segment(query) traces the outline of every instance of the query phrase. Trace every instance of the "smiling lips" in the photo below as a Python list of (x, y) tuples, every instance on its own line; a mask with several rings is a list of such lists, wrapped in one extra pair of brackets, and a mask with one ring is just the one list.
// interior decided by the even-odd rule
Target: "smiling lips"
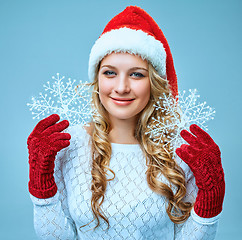
[(130, 104), (136, 99), (128, 98), (111, 98), (114, 103), (121, 106), (125, 106)]
[(132, 98), (112, 98), (111, 96), (112, 99), (120, 101), (126, 101), (135, 100)]

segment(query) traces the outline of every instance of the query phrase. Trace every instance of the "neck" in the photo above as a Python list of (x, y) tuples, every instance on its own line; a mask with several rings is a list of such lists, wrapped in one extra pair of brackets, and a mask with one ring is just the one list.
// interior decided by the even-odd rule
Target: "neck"
[(139, 142), (135, 139), (134, 135), (137, 122), (137, 118), (127, 119), (124, 120), (120, 119), (112, 119), (112, 117), (110, 118), (111, 124), (111, 129), (109, 135), (109, 141), (113, 143), (128, 144), (136, 144)]

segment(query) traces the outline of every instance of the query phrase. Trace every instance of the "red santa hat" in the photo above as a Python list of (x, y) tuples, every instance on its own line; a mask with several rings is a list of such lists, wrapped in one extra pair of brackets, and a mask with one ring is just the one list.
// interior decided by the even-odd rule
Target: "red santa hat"
[(175, 96), (178, 94), (177, 77), (174, 67), (172, 55), (167, 41), (163, 33), (155, 21), (149, 14), (139, 7), (135, 6), (128, 6), (120, 13), (111, 19), (109, 23), (106, 26), (102, 34), (96, 41), (91, 50), (89, 58), (88, 76), (91, 82), (94, 80), (96, 69), (100, 61), (107, 55), (113, 52), (126, 52), (138, 55), (147, 60), (150, 61), (153, 66), (158, 72), (160, 76), (168, 80), (172, 94)]

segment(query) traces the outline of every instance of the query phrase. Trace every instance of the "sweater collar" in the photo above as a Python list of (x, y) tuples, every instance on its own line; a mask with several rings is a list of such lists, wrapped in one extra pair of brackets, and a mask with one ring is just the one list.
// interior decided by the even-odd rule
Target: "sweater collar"
[(141, 151), (141, 148), (139, 144), (125, 144), (115, 143), (111, 143), (112, 151), (113, 152), (136, 152)]

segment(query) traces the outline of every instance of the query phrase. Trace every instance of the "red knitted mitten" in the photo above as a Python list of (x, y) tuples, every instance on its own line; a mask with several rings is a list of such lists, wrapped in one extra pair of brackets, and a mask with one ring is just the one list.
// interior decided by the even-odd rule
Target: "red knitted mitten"
[(28, 184), (29, 192), (34, 196), (38, 198), (49, 198), (55, 195), (57, 191), (57, 187), (53, 176), (54, 172), (54, 162), (57, 152), (66, 147), (69, 146), (71, 137), (69, 133), (63, 133), (61, 132), (69, 126), (69, 122), (66, 120), (64, 120), (56, 124), (56, 123), (60, 118), (57, 114), (53, 114), (48, 117), (42, 120), (37, 124), (32, 132), (28, 137), (27, 142), (29, 153), (29, 174), (30, 180)]
[(207, 218), (213, 217), (219, 214), (222, 210), (222, 206), (225, 192), (225, 188), (224, 173), (221, 162), (221, 154), (220, 150), (218, 146), (209, 135), (198, 126), (195, 124), (190, 125), (190, 130), (194, 135), (183, 129), (180, 134), (190, 145), (182, 144), (181, 147), (176, 149), (177, 154), (190, 168), (195, 176), (196, 184), (198, 188), (198, 192), (196, 200), (194, 206), (194, 210), (196, 214), (202, 217)]

